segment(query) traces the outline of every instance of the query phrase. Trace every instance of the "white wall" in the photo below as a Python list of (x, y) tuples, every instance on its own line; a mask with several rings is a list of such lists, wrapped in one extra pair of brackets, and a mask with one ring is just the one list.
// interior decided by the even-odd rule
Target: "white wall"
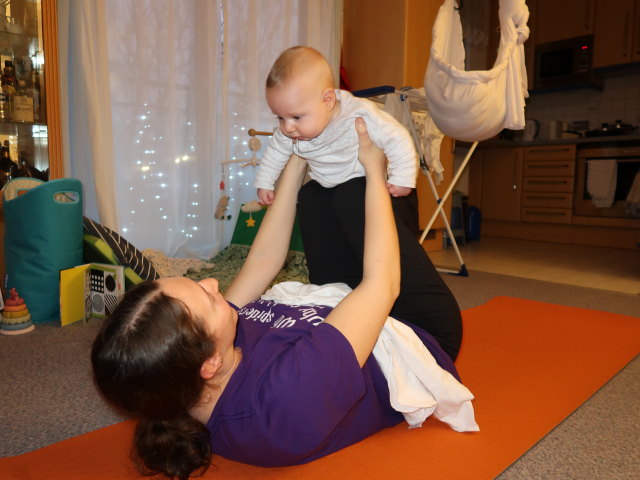
[(602, 123), (613, 123), (617, 120), (621, 120), (625, 123), (636, 125), (640, 124), (640, 73), (635, 74), (609, 78), (605, 80), (603, 92), (587, 89), (533, 95), (527, 102), (525, 113), (526, 118), (536, 119), (541, 123), (540, 138), (549, 138), (549, 124), (551, 120), (558, 120), (565, 121), (569, 124), (574, 121), (587, 120), (589, 124), (588, 130), (600, 127)]

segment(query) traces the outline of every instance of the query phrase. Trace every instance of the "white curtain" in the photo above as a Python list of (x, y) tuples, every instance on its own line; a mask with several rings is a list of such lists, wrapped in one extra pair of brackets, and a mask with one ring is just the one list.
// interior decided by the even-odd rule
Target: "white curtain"
[[(66, 130), (65, 146), (66, 176), (82, 179), (85, 195), (85, 214), (118, 231), (140, 249), (153, 248), (172, 256), (208, 258), (229, 243), (240, 204), (255, 199), (252, 167), (240, 167), (240, 162), (222, 166), (225, 161), (250, 158), (248, 129), (271, 131), (277, 124), (264, 99), (264, 80), (273, 61), (282, 50), (296, 44), (312, 45), (324, 53), (338, 74), (343, 0), (59, 0), (59, 36), (62, 79), (63, 126)], [(228, 194), (230, 221), (213, 218), (219, 198)], [(260, 137), (263, 147), (258, 153), (259, 159), (269, 137)]]
[(104, 0), (59, 0), (59, 56), (61, 83), (61, 116), (65, 165), (64, 170), (66, 176), (80, 179), (83, 185), (85, 209), (87, 215), (97, 219), (97, 211), (102, 211), (101, 220), (107, 226), (117, 229), (118, 223), (117, 211), (113, 206), (115, 202), (115, 180), (114, 175), (111, 109), (105, 23), (99, 19), (104, 18)]

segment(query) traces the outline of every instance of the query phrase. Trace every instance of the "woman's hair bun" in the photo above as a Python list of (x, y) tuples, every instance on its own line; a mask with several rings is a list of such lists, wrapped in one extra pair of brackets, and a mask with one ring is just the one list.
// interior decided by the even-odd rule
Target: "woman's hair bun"
[(161, 473), (171, 478), (175, 477), (182, 480), (186, 480), (195, 472), (200, 469), (203, 474), (210, 464), (211, 456), (211, 449), (208, 437), (208, 431), (204, 425), (191, 417), (186, 417), (174, 420), (140, 420), (136, 426), (133, 457), (139, 471), (144, 475), (153, 475)]

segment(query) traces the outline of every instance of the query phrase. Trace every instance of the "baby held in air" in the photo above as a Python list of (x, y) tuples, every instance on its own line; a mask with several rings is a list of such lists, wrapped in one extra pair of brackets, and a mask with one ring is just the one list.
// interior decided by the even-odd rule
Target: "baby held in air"
[(254, 184), (258, 189), (258, 196), (262, 204), (271, 204), (274, 197), (274, 185), (282, 170), (292, 154), (305, 159), (309, 167), (309, 176), (325, 188), (334, 187), (356, 177), (364, 177), (364, 170), (358, 159), (358, 137), (354, 126), (356, 117), (364, 118), (371, 138), (376, 145), (383, 150), (388, 160), (387, 188), (392, 196), (399, 197), (409, 195), (415, 186), (417, 171), (417, 156), (413, 142), (407, 130), (390, 115), (380, 109), (371, 101), (355, 97), (349, 92), (333, 88), (333, 77), (329, 64), (320, 53), (310, 47), (292, 47), (281, 54), (272, 67), (266, 83), (266, 98), (271, 109), (278, 119), (279, 124), (257, 170)]

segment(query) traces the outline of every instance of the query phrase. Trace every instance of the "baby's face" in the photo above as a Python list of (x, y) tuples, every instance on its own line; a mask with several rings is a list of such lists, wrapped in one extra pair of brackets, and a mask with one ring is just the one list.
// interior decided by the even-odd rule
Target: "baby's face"
[[(328, 100), (321, 89), (303, 80), (292, 80), (282, 85), (267, 89), (266, 94), (267, 103), (278, 119), (280, 129), (284, 135), (295, 140), (309, 140), (319, 136), (332, 119), (332, 112), (335, 101)], [(329, 95), (334, 95), (332, 90)]]

